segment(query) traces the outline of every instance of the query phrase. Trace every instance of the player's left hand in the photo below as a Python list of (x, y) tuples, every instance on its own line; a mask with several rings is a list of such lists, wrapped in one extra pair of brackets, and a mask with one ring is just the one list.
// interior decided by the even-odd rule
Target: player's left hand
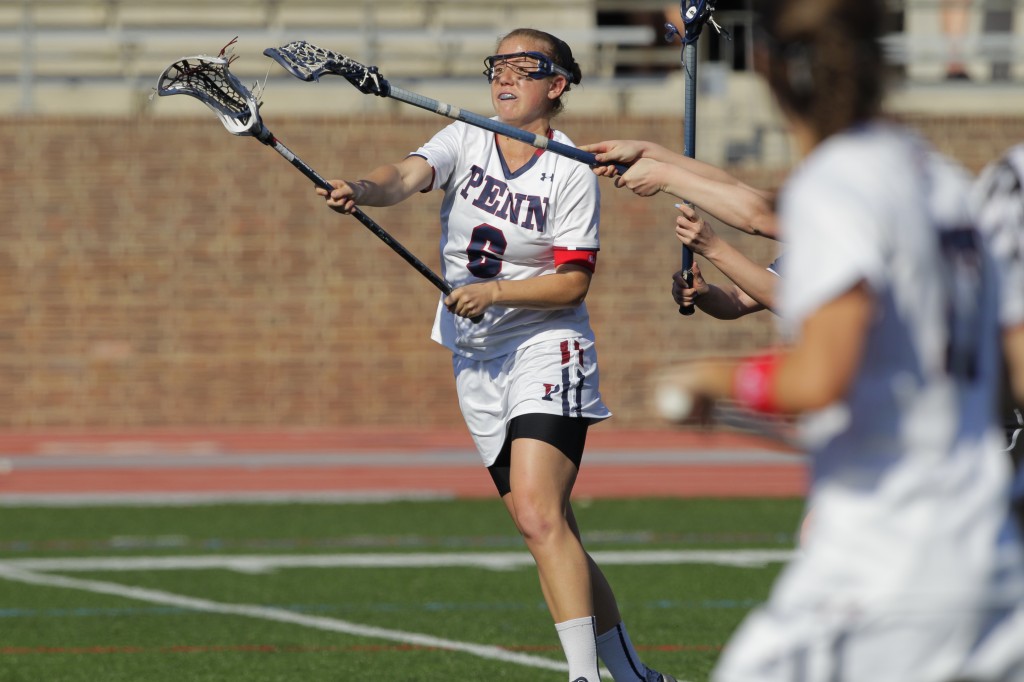
[(494, 288), (492, 282), (484, 282), (467, 285), (456, 289), (444, 299), (444, 304), (449, 311), (461, 317), (472, 318), (482, 315), (494, 303), (493, 292)]

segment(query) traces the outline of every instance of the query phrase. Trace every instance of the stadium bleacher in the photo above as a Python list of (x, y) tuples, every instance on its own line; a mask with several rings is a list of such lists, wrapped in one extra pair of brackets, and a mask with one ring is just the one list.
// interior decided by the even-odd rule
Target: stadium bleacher
[[(635, 0), (518, 0), (514, 2), (483, 2), (467, 0), (238, 0), (225, 6), (198, 0), (0, 0), (0, 74), (4, 87), (21, 91), (20, 106), (31, 106), (31, 92), (51, 80), (87, 79), (106, 86), (117, 80), (125, 88), (138, 88), (140, 79), (152, 78), (170, 61), (186, 54), (213, 51), (232, 37), (240, 35), (236, 72), (250, 76), (266, 74), (266, 63), (259, 57), (264, 46), (298, 37), (318, 40), (338, 51), (347, 51), (364, 62), (377, 64), (389, 77), (422, 79), (476, 76), (480, 57), (509, 27), (540, 24), (559, 34), (574, 46), (587, 76), (609, 80), (630, 67), (644, 66), (663, 75), (678, 68), (678, 51), (669, 48), (650, 25), (599, 25), (599, 14), (612, 8), (634, 12), (670, 8), (671, 2)], [(991, 65), (1003, 64), (1003, 76), (1018, 82), (1024, 78), (1024, 0), (991, 0), (979, 4), (968, 49), (972, 79), (986, 81), (1001, 73)], [(886, 48), (911, 78), (928, 81), (938, 79), (944, 43), (939, 26), (939, 0), (908, 0), (893, 4), (903, 30), (888, 37)], [(751, 13), (744, 2), (724, 3), (717, 19), (743, 43), (750, 42)], [(998, 12), (1002, 26), (987, 20)], [(624, 100), (613, 93), (609, 107)], [(602, 87), (623, 88), (623, 83), (607, 83)]]
[[(585, 75), (584, 83), (571, 94), (570, 111), (598, 115), (663, 115), (681, 112), (684, 85), (678, 44), (669, 45), (649, 21), (601, 22), (601, 15), (643, 12), (660, 16), (673, 5), (662, 0), (527, 0), (492, 2), (473, 0), (239, 0), (226, 5), (193, 0), (0, 0), (0, 115), (177, 115), (195, 113), (195, 103), (162, 100), (155, 107), (151, 96), (159, 73), (176, 59), (193, 54), (211, 54), (238, 35), (232, 71), (248, 83), (267, 81), (268, 102), (277, 113), (365, 112), (421, 113), (388, 100), (340, 94), (326, 101), (323, 92), (294, 80), (262, 55), (262, 49), (301, 38), (377, 66), (386, 77), (438, 99), (483, 112), (490, 108), (486, 90), (480, 87), (481, 57), (492, 49), (498, 37), (515, 26), (544, 26), (571, 44)], [(977, 110), (1005, 113), (1022, 109), (1020, 87), (1024, 73), (1024, 0), (990, 0), (976, 5), (967, 51), (971, 81), (951, 88), (972, 88), (968, 97), (943, 87), (943, 44), (939, 19), (940, 0), (893, 0), (899, 30), (886, 38), (885, 47), (901, 76), (893, 101), (902, 111)], [(750, 63), (753, 14), (748, 0), (722, 1), (715, 18), (733, 37), (729, 41), (708, 30), (701, 42), (701, 118), (717, 123), (700, 127), (713, 137), (711, 162), (746, 149), (761, 153), (782, 146), (779, 120)], [(745, 131), (740, 138), (714, 132), (719, 128)]]

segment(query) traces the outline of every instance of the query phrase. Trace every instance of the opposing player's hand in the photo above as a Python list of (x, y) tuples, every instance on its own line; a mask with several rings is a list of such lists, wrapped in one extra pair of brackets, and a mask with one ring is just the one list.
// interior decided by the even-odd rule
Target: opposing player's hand
[(626, 173), (616, 178), (615, 183), (616, 187), (624, 187), (632, 191), (639, 196), (649, 197), (665, 189), (661, 179), (661, 171), (663, 163), (649, 159), (640, 159), (630, 166)]
[(611, 140), (583, 146), (579, 149), (595, 154), (596, 160), (607, 165), (597, 166), (592, 169), (598, 175), (606, 177), (613, 177), (618, 174), (614, 164), (628, 165), (633, 163), (643, 155), (643, 146), (639, 141), (625, 140)]
[(492, 281), (467, 285), (456, 289), (444, 299), (444, 304), (449, 311), (461, 317), (472, 318), (482, 315), (493, 303), (493, 297), (494, 287)]
[(343, 180), (329, 180), (330, 184), (335, 188), (329, 193), (324, 189), (317, 187), (316, 193), (325, 198), (328, 206), (332, 209), (340, 213), (349, 214), (356, 208), (356, 188), (348, 182)]
[(684, 270), (677, 271), (673, 276), (672, 296), (675, 302), (680, 306), (687, 305), (694, 305), (698, 297), (706, 293), (710, 288), (703, 278), (698, 265), (694, 262), (691, 270), (693, 277), (693, 282), (692, 286), (687, 286), (684, 277)]
[(709, 257), (713, 254), (714, 249), (720, 244), (720, 237), (692, 206), (685, 204), (675, 204), (680, 213), (676, 220), (675, 232), (680, 242), (696, 253)]

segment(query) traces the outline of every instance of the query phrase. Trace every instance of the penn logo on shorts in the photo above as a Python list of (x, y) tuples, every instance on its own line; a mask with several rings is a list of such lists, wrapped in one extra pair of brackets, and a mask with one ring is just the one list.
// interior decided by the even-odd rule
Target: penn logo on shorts
[(544, 383), (544, 395), (542, 399), (548, 401), (553, 401), (553, 395), (559, 393), (561, 387), (556, 384), (552, 384)]

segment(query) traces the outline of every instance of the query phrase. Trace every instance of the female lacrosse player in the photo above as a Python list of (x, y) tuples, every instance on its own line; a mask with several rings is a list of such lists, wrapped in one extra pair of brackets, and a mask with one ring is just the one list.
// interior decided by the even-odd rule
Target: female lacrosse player
[[(381, 166), (357, 181), (331, 181), (336, 188), (327, 198), (329, 207), (346, 213), (357, 205), (389, 206), (425, 190), (444, 190), (441, 214), (443, 276), (457, 288), (439, 303), (431, 337), (451, 351), (459, 402), (468, 427), (501, 497), (537, 563), (541, 586), (569, 664), (569, 679), (575, 682), (598, 682), (598, 654), (618, 681), (672, 681), (643, 665), (630, 641), (607, 581), (582, 546), (570, 501), (589, 425), (611, 416), (599, 393), (594, 337), (584, 302), (596, 264), (600, 208), (597, 178), (582, 164), (458, 121), (442, 130), (418, 150), (398, 163)], [(562, 95), (582, 78), (569, 46), (552, 35), (531, 29), (516, 29), (501, 40), (494, 55), (484, 59), (496, 119), (568, 145), (573, 143), (550, 123), (562, 109)], [(477, 325), (469, 318), (484, 315)]]
[[(780, 281), (779, 312), (793, 336), (789, 349), (746, 359), (694, 362), (673, 373), (665, 386), (707, 399), (730, 398), (756, 410), (798, 413), (812, 465), (808, 503), (813, 512), (800, 553), (779, 578), (766, 605), (751, 614), (725, 650), (713, 675), (717, 681), (848, 680), (894, 681), (1019, 680), (1024, 673), (1024, 576), (1019, 531), (1009, 514), (1010, 463), (1002, 452), (995, 398), (1002, 373), (1000, 345), (1018, 369), (1024, 354), (1024, 338), (1000, 326), (997, 272), (987, 244), (971, 225), (966, 174), (915, 136), (881, 117), (883, 59), (879, 41), (885, 9), (885, 0), (776, 0), (764, 3), (760, 62), (804, 158), (780, 193), (779, 222), (787, 250), (786, 274)], [(1024, 380), (1017, 379), (1015, 392), (1024, 396)]]

